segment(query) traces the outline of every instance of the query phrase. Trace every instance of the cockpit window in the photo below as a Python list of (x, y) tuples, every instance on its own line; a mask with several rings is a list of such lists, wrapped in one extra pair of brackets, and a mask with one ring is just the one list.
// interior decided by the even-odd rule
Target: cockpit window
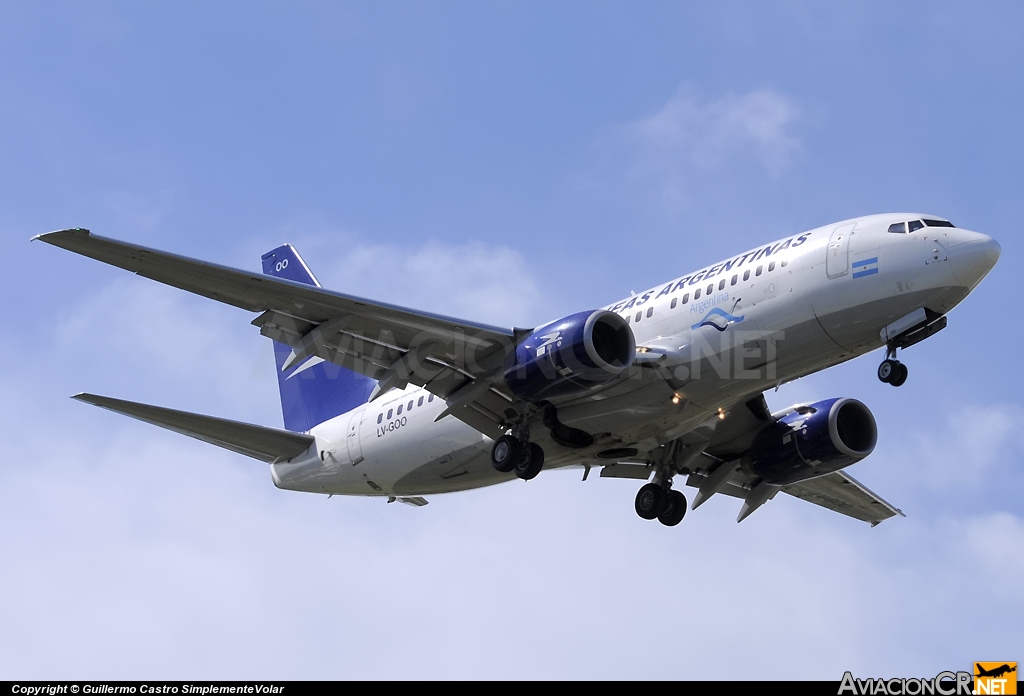
[(920, 229), (924, 227), (923, 223), (919, 220), (913, 220), (908, 223), (909, 232), (913, 232)]
[(888, 232), (893, 233), (906, 233), (906, 222), (901, 222), (899, 223), (894, 223), (889, 226)]
[(952, 228), (956, 226), (948, 221), (943, 220), (927, 219), (922, 220), (926, 226), (931, 227), (948, 227)]

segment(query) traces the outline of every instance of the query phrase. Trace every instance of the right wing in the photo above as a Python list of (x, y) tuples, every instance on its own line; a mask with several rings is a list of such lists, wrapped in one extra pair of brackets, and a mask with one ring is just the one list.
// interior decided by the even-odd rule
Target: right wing
[(270, 463), (291, 459), (303, 453), (315, 442), (315, 438), (309, 435), (255, 425), (123, 400), (83, 393), (72, 398), (182, 434)]
[(82, 228), (41, 234), (36, 239), (127, 270), (162, 283), (253, 312), (262, 312), (253, 322), (264, 335), (293, 347), (298, 357), (316, 356), (378, 380), (383, 390), (412, 383), (425, 388), (449, 402), (449, 412), (492, 438), (504, 433), (505, 411), (512, 402), (499, 377), (505, 356), (526, 332), (464, 321), (363, 299), (276, 277), (239, 270), (94, 235)]

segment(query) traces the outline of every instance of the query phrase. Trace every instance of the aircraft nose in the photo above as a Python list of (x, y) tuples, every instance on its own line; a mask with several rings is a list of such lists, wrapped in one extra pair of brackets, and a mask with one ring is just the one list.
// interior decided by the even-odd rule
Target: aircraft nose
[(958, 239), (949, 246), (949, 255), (953, 273), (958, 281), (973, 289), (990, 271), (998, 261), (1001, 251), (1000, 245), (990, 236), (980, 233), (963, 230), (958, 230)]

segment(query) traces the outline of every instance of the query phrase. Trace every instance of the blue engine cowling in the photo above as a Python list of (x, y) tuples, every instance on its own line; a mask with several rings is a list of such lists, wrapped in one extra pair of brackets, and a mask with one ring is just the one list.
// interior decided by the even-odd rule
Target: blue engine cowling
[(614, 380), (631, 367), (635, 357), (635, 339), (627, 322), (618, 314), (603, 309), (574, 314), (538, 328), (518, 345), (506, 359), (504, 375), (505, 382), (514, 395), (524, 400), (537, 402), (548, 398), (579, 393)]
[(755, 438), (747, 459), (747, 464), (754, 474), (770, 484), (785, 485), (835, 472), (866, 457), (873, 451), (877, 438), (877, 429), (874, 417), (864, 404), (852, 398), (834, 398), (807, 405), (793, 407), (775, 423), (761, 431)]

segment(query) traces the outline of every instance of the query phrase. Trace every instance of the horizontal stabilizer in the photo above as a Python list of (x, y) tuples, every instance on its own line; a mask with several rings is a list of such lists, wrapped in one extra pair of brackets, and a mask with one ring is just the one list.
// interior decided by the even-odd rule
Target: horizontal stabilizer
[(270, 463), (276, 461), (292, 459), (306, 451), (316, 440), (309, 435), (160, 407), (84, 393), (72, 398), (195, 438), (214, 445)]

